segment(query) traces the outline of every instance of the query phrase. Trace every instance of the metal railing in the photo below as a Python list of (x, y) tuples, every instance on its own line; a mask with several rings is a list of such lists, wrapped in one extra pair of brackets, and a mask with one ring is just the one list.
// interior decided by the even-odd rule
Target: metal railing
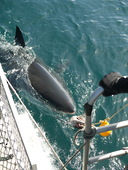
[(103, 93), (104, 89), (101, 87), (99, 87), (99, 88), (95, 90), (88, 100), (86, 104), (84, 105), (85, 113), (85, 128), (83, 129), (83, 133), (84, 139), (86, 143), (86, 144), (83, 149), (83, 163), (82, 170), (86, 170), (88, 169), (88, 165), (94, 162), (96, 162), (107, 159), (115, 157), (122, 155), (128, 154), (128, 147), (124, 147), (120, 150), (112, 152), (102, 155), (97, 156), (90, 158), (89, 159), (89, 154), (90, 142), (93, 137), (97, 134), (108, 131), (115, 130), (126, 127), (128, 127), (128, 120), (119, 122), (104, 126), (98, 127), (92, 127), (91, 114), (92, 114), (93, 106), (95, 102), (102, 93)]

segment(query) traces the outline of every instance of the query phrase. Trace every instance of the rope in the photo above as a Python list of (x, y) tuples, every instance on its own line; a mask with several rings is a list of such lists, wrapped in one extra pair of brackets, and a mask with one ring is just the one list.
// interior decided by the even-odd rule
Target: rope
[(24, 104), (19, 96), (16, 91), (11, 84), (7, 78), (6, 79), (10, 87), (13, 91), (20, 102), (23, 106), (27, 112), (29, 117), (35, 125), (37, 129), (38, 129), (42, 136), (45, 140), (48, 145), (54, 154), (56, 158), (57, 158), (61, 165), (62, 166), (64, 166), (63, 162), (62, 162), (57, 154), (54, 150), (53, 148), (46, 137), (45, 136), (40, 128), (33, 118)]
[[(110, 117), (107, 118), (102, 121), (109, 121), (120, 112), (125, 108), (128, 106), (128, 103), (125, 105), (119, 110)], [(102, 123), (100, 122), (96, 123), (91, 124), (93, 125), (98, 125)]]
[(79, 133), (84, 131), (85, 130), (81, 129), (79, 130), (75, 133), (73, 141), (74, 145), (79, 146), (76, 142), (76, 139)]
[(104, 119), (109, 121), (121, 111), (126, 107), (128, 106), (128, 104), (125, 105), (119, 110), (110, 117), (106, 118), (107, 119)]
[(60, 170), (63, 170), (69, 163), (77, 154), (78, 153), (79, 153), (82, 148), (87, 144), (88, 140), (86, 140), (79, 148), (72, 156), (72, 157), (69, 158), (69, 159)]

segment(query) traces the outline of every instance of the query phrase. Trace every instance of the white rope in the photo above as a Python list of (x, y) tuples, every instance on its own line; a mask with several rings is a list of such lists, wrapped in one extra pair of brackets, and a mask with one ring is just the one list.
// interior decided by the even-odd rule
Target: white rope
[[(11, 84), (7, 78), (6, 79), (10, 87), (13, 91), (20, 102), (23, 106), (27, 112), (29, 116), (29, 117), (35, 125), (41, 134), (42, 136), (45, 140), (48, 145), (54, 154), (56, 158), (57, 158), (63, 168), (64, 164), (63, 163), (53, 148), (46, 137), (43, 133), (39, 126), (38, 125), (33, 118), (24, 104), (19, 96), (16, 91)], [(66, 167), (65, 170), (67, 170)]]

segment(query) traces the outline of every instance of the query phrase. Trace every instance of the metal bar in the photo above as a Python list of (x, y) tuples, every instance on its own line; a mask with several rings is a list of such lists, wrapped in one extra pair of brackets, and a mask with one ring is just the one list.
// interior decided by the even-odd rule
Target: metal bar
[(116, 123), (104, 126), (99, 127), (95, 127), (96, 131), (96, 134), (101, 133), (107, 131), (114, 130), (126, 127), (128, 127), (128, 120), (124, 121), (123, 121)]
[(88, 100), (88, 102), (87, 102), (89, 105), (93, 105), (94, 103), (101, 94), (102, 94), (104, 90), (100, 85), (92, 94)]
[[(128, 147), (125, 148), (127, 149), (124, 149), (116, 151), (102, 155), (93, 157), (91, 158), (89, 158), (88, 163), (89, 164), (103, 160), (119, 156), (123, 155), (128, 154)], [(128, 127), (128, 120), (124, 121), (116, 123), (113, 124), (100, 127), (95, 127), (96, 131), (96, 134), (98, 134), (106, 131), (115, 130), (126, 127)]]
[[(91, 138), (89, 138), (89, 140), (85, 147), (84, 146), (83, 155), (83, 163), (82, 170), (88, 170), (87, 165), (92, 163), (95, 162), (114, 157), (126, 154), (128, 154), (128, 147), (124, 149), (117, 151), (116, 151), (102, 155), (93, 157), (89, 159), (88, 157), (89, 153), (90, 141)], [(102, 87), (98, 87), (93, 93), (88, 100), (88, 102), (84, 105), (85, 109), (85, 126), (84, 133), (88, 135), (85, 136), (85, 141), (87, 137), (91, 136), (92, 132), (91, 134), (92, 129), (91, 124), (91, 115), (94, 102), (96, 101), (99, 96), (103, 93), (104, 89)], [(96, 127), (95, 128), (96, 131), (94, 135), (97, 134), (108, 131), (113, 130), (119, 129), (121, 128), (128, 127), (128, 120), (120, 122), (111, 124), (106, 126)]]
[[(83, 165), (82, 170), (87, 170), (88, 159), (89, 153), (90, 144), (90, 140), (88, 140), (88, 143), (84, 146), (83, 151)], [(85, 123), (86, 125), (84, 130), (86, 134), (90, 134), (91, 132), (91, 124), (92, 120), (91, 122), (91, 116), (89, 116), (85, 115)], [(86, 138), (85, 141), (86, 143)]]
[(123, 155), (128, 154), (128, 147), (126, 150), (124, 149), (116, 151), (102, 155), (96, 156), (89, 159), (88, 164), (89, 164), (103, 160), (115, 157)]
[(91, 116), (87, 116), (86, 114), (85, 120), (86, 124), (85, 129), (85, 131), (88, 135), (91, 131), (92, 127), (92, 125), (91, 121), (92, 123)]
[[(87, 133), (89, 137), (89, 133), (91, 135), (92, 128), (91, 123), (92, 125), (91, 116), (92, 108), (94, 103), (98, 97), (102, 94), (104, 90), (103, 88), (99, 86), (93, 93), (88, 100), (88, 102), (84, 105), (85, 109), (85, 128), (84, 130), (86, 135)], [(83, 151), (83, 163), (82, 170), (87, 170), (88, 159), (89, 155), (90, 141), (90, 139), (88, 139), (88, 143), (84, 146)], [(85, 141), (86, 143), (86, 138)]]
[(88, 159), (89, 153), (90, 141), (90, 139), (84, 147), (83, 148), (83, 152), (84, 150), (83, 155), (83, 163), (82, 170), (87, 170)]
[[(86, 170), (87, 170), (88, 157), (89, 153), (90, 141), (89, 139), (87, 143), (83, 148), (83, 168), (81, 169)], [(85, 122), (86, 122), (85, 131), (87, 134), (91, 133), (91, 116), (87, 116), (86, 114), (85, 119), (86, 119)], [(86, 143), (86, 140), (85, 141)]]

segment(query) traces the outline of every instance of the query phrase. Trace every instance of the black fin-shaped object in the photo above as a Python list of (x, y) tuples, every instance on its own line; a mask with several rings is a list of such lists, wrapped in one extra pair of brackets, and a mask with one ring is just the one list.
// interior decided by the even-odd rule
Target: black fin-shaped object
[(25, 47), (25, 44), (23, 36), (21, 31), (17, 25), (16, 28), (15, 39), (16, 45), (21, 45), (19, 46)]

